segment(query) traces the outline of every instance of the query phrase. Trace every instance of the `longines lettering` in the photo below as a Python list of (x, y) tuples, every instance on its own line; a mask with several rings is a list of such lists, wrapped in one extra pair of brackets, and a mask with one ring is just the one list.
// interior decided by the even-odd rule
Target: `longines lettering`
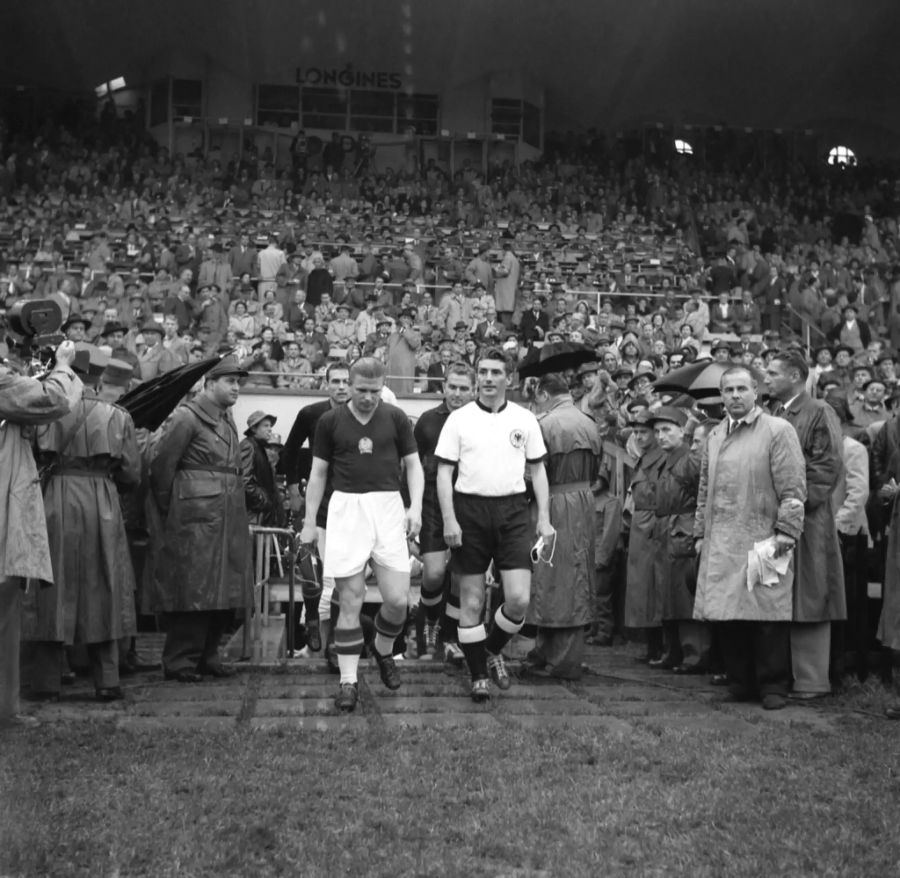
[(401, 89), (403, 84), (401, 74), (381, 71), (374, 72), (356, 71), (349, 65), (341, 69), (333, 69), (312, 67), (296, 69), (296, 82), (301, 85), (314, 86), (332, 86), (395, 90)]

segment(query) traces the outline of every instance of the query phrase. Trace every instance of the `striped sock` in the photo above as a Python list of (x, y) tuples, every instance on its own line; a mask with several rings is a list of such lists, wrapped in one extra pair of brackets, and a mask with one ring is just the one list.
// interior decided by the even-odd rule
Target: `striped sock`
[(440, 615), (441, 605), (443, 597), (444, 585), (443, 577), (438, 583), (431, 582), (427, 582), (423, 576), (420, 598), (420, 605), (423, 610), (428, 623), (433, 624), (437, 621)]
[(363, 635), (362, 628), (358, 626), (350, 629), (335, 629), (334, 634), (336, 653), (341, 676), (340, 683), (357, 683), (357, 671), (361, 652), (363, 645)]
[(499, 655), (512, 637), (522, 629), (524, 622), (524, 618), (517, 621), (510, 618), (506, 613), (504, 602), (497, 610), (494, 617), (494, 624), (486, 642), (486, 651), (493, 655)]
[(393, 622), (383, 616), (383, 606), (375, 616), (374, 624), (376, 633), (373, 644), (375, 651), (382, 656), (393, 656), (394, 641), (404, 632), (404, 621)]
[(466, 627), (460, 626), (458, 630), (459, 644), (465, 656), (472, 680), (487, 677), (487, 656), (485, 648), (486, 632), (483, 623), (475, 626)]

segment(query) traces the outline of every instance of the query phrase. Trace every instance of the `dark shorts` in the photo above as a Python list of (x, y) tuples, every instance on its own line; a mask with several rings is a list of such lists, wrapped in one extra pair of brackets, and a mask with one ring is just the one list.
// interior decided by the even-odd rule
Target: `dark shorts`
[(431, 553), (444, 551), (448, 548), (443, 536), (444, 532), (444, 526), (435, 485), (426, 483), (423, 496), (422, 513), (422, 524), (419, 539), (421, 553)]
[(496, 497), (486, 497), (456, 493), (454, 497), (454, 510), (462, 531), (462, 546), (451, 550), (451, 569), (456, 573), (464, 575), (484, 574), (493, 560), (498, 570), (532, 570), (530, 554), (533, 530), (527, 501), (525, 494)]

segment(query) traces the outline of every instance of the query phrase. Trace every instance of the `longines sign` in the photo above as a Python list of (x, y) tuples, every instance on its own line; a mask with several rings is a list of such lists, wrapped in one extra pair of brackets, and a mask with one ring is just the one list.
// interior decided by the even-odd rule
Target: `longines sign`
[(391, 90), (400, 90), (403, 86), (402, 76), (398, 73), (380, 71), (372, 72), (358, 71), (353, 69), (352, 64), (340, 69), (311, 67), (296, 69), (296, 82), (301, 85), (312, 86), (337, 86), (347, 88), (361, 88)]

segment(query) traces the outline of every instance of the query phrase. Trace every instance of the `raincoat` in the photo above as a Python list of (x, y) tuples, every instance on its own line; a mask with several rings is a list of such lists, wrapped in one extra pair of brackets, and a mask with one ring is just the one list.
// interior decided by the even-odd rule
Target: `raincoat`
[(663, 620), (690, 620), (693, 616), (694, 592), (696, 585), (696, 558), (694, 547), (693, 529), (699, 483), (700, 462), (685, 443), (668, 453), (661, 469), (656, 494), (657, 533), (666, 563), (661, 581), (662, 615)]
[(32, 591), (24, 601), (24, 639), (73, 643), (100, 643), (136, 633), (134, 596), (135, 582), (118, 490), (135, 488), (140, 483), (141, 465), (132, 418), (124, 409), (96, 398), (92, 390), (86, 390), (82, 401), (65, 417), (36, 431), (35, 444), (40, 462), (54, 462), (43, 496), (54, 578), (53, 587)]
[(520, 272), (520, 264), (518, 259), (510, 249), (509, 251), (505, 251), (498, 268), (494, 286), (494, 296), (496, 311), (501, 312), (510, 312), (514, 311), (517, 303), (516, 298), (518, 292)]
[(202, 394), (175, 411), (154, 444), (150, 466), (150, 485), (152, 500), (161, 532), (154, 556), (154, 569), (150, 584), (150, 605), (155, 612), (183, 612), (232, 609), (244, 606), (246, 593), (250, 583), (250, 540), (237, 431), (232, 416)]
[(531, 600), (526, 617), (527, 622), (541, 627), (564, 628), (582, 626), (593, 619), (595, 533), (594, 528), (594, 499), (590, 488), (601, 446), (594, 421), (577, 407), (569, 396), (563, 396), (538, 420), (549, 455), (546, 466), (550, 490), (550, 520), (557, 533), (552, 565), (538, 561), (533, 572)]
[(839, 424), (832, 408), (825, 402), (813, 399), (804, 391), (790, 403), (782, 415), (796, 430), (806, 462), (806, 479), (807, 495), (803, 532), (796, 549), (794, 560), (794, 621), (808, 623), (846, 619), (846, 600), (841, 553), (833, 505), (833, 493), (843, 473), (843, 443)]
[(776, 530), (798, 540), (802, 530), (806, 489), (806, 466), (796, 433), (790, 425), (756, 408), (727, 436), (727, 419), (711, 430), (701, 464), (694, 537), (703, 539), (694, 608), (694, 619), (714, 621), (791, 621), (793, 608), (793, 570), (791, 565), (778, 585), (747, 590), (747, 554), (754, 543), (771, 537)]
[[(893, 499), (887, 540), (882, 609), (878, 626), (877, 637), (885, 648), (900, 650), (900, 494)], [(873, 444), (874, 488), (879, 489), (893, 479), (900, 484), (900, 421), (892, 417), (879, 431)]]
[(666, 453), (655, 446), (642, 455), (634, 472), (630, 489), (633, 509), (631, 519), (626, 570), (626, 587), (624, 621), (625, 627), (634, 628), (658, 627), (662, 620), (662, 601), (659, 587), (661, 573), (664, 566), (662, 546), (658, 537), (656, 521), (656, 488), (660, 470)]
[(0, 374), (0, 519), (0, 578), (31, 578), (52, 583), (53, 576), (40, 482), (31, 446), (32, 425), (49, 423), (65, 415), (81, 397), (84, 386), (71, 370), (56, 369), (41, 381), (11, 374)]

